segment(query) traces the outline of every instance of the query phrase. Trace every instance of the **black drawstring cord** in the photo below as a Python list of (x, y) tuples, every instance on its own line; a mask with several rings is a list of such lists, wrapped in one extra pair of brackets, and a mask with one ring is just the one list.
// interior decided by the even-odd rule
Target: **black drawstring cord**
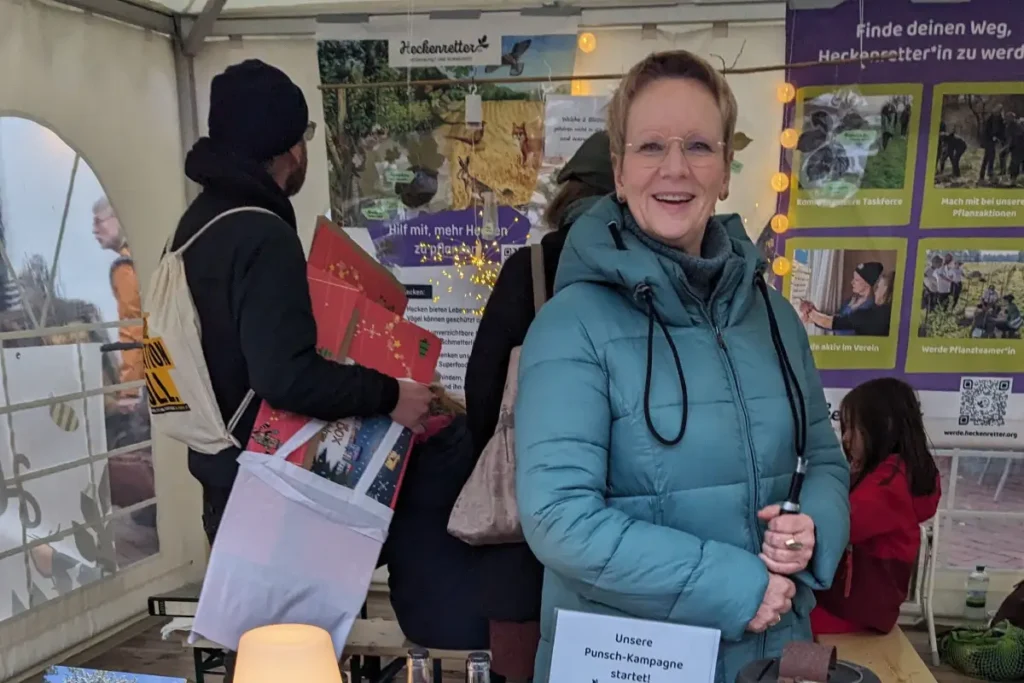
[(772, 341), (779, 361), (788, 400), (794, 425), (794, 437), (797, 456), (799, 461), (803, 461), (807, 439), (807, 420), (805, 403), (799, 382), (788, 357), (771, 303), (766, 283), (759, 274), (755, 279), (766, 305)]
[[(645, 283), (640, 283), (634, 289), (634, 297), (646, 305), (649, 324), (647, 343), (646, 377), (643, 403), (645, 420), (648, 428), (652, 435), (662, 444), (666, 446), (673, 446), (680, 443), (684, 435), (688, 418), (688, 396), (686, 383), (677, 348), (665, 324), (655, 309), (653, 295), (650, 286)], [(658, 432), (652, 420), (650, 406), (650, 398), (652, 383), (653, 363), (654, 327), (656, 321), (665, 337), (673, 357), (682, 393), (682, 407), (680, 427), (677, 435), (672, 439), (667, 439)]]

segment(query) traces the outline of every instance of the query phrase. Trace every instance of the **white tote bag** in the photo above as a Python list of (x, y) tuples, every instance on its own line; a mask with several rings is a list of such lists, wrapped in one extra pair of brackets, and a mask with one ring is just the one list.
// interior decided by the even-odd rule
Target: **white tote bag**
[(199, 453), (214, 454), (232, 446), (241, 447), (232, 432), (255, 394), (250, 388), (226, 425), (215, 398), (202, 346), (199, 319), (186, 276), (184, 261), (184, 253), (221, 219), (237, 213), (254, 212), (277, 216), (272, 211), (258, 207), (239, 207), (220, 213), (204, 225), (177, 250), (171, 250), (172, 235), (152, 277), (146, 301), (148, 313), (144, 327), (144, 364), (151, 423), (157, 431), (183, 443)]
[(390, 521), (353, 502), (358, 493), (285, 461), (288, 454), (302, 446), (326, 425), (313, 419), (271, 455), (245, 452), (239, 456), (239, 470), (212, 549), (189, 642), (205, 638), (231, 650), (237, 650), (240, 635), (253, 628), (270, 624), (293, 623), (316, 625), (330, 632), (339, 659), (354, 621), (360, 614)]

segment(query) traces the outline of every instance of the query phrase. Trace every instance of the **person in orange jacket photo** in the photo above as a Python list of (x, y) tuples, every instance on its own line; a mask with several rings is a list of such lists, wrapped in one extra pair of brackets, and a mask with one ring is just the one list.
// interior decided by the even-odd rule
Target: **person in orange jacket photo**
[[(109, 276), (113, 295), (116, 300), (119, 320), (142, 319), (142, 314), (139, 282), (129, 248), (119, 220), (109, 202), (108, 198), (104, 196), (93, 205), (93, 234), (100, 246), (117, 254), (115, 261), (111, 264)], [(144, 379), (144, 365), (142, 348), (122, 349), (119, 382), (125, 383)], [(143, 337), (143, 326), (139, 324), (119, 326), (118, 341), (127, 344), (141, 344)], [(128, 411), (134, 409), (141, 393), (138, 388), (124, 390), (117, 395), (122, 409)]]

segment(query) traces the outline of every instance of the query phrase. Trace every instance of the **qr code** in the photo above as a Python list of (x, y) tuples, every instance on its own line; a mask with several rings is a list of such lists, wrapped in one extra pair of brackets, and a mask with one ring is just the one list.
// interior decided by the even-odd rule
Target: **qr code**
[(501, 263), (503, 263), (514, 253), (524, 245), (508, 244), (502, 244), (501, 247)]
[(1005, 426), (1008, 402), (1012, 389), (1012, 380), (1003, 378), (989, 378), (961, 377), (959, 416), (958, 424), (962, 426)]

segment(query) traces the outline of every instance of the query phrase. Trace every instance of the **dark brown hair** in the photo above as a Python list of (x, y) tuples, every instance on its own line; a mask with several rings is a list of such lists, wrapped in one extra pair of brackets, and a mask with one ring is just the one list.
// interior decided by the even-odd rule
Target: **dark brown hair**
[(579, 200), (595, 196), (602, 196), (606, 193), (591, 185), (576, 179), (570, 179), (560, 186), (557, 193), (547, 206), (544, 215), (544, 220), (551, 229), (557, 230), (562, 228), (562, 224), (571, 205)]
[(863, 466), (850, 487), (855, 488), (866, 476), (880, 465), (891, 455), (898, 455), (905, 465), (912, 495), (916, 497), (933, 494), (937, 486), (938, 470), (931, 452), (924, 426), (921, 405), (912, 387), (897, 378), (884, 377), (871, 380), (857, 386), (844, 397), (840, 406), (840, 423), (844, 433), (851, 428), (858, 432), (863, 445)]

